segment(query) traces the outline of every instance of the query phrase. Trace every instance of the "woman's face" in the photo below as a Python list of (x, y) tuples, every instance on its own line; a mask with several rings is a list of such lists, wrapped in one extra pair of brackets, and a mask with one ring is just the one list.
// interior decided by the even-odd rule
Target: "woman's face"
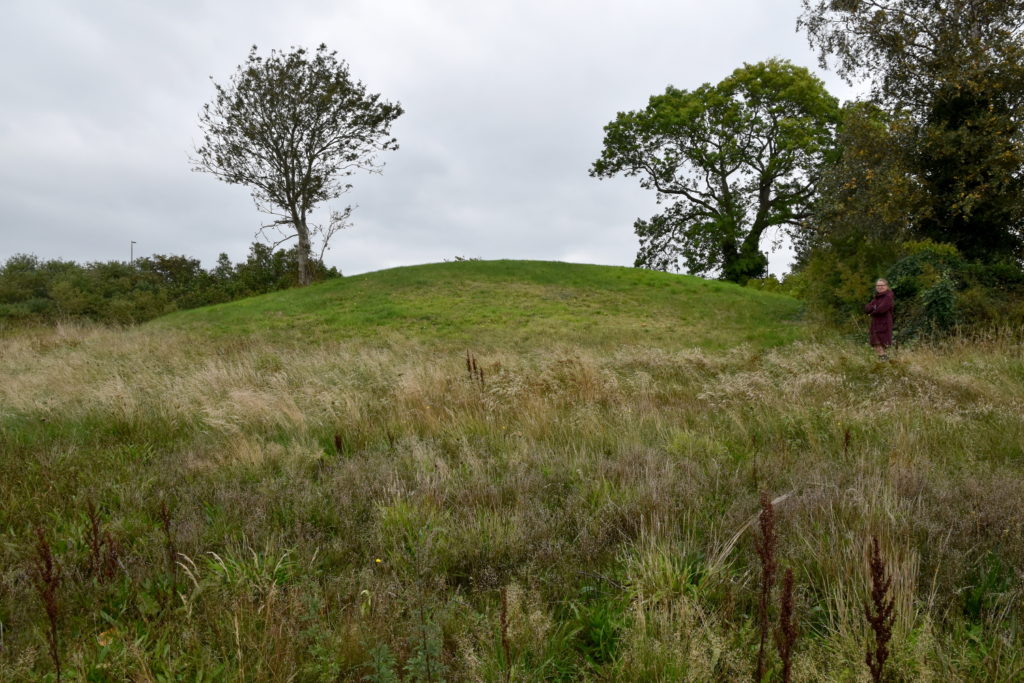
[(881, 293), (885, 292), (888, 288), (886, 281), (878, 280), (875, 285), (876, 292)]

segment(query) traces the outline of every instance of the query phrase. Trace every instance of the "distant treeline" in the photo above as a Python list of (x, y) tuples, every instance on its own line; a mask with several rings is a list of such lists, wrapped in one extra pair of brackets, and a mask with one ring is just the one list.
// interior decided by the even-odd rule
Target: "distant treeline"
[[(253, 243), (246, 261), (233, 264), (223, 252), (212, 270), (205, 270), (198, 259), (175, 255), (157, 255), (137, 258), (131, 264), (121, 261), (95, 262), (83, 264), (60, 260), (42, 260), (35, 256), (22, 254), (11, 257), (0, 268), (0, 322), (49, 322), (65, 319), (86, 319), (107, 323), (127, 324), (142, 322), (174, 311), (225, 302), (291, 287), (298, 283), (298, 269), (295, 249), (274, 252), (268, 245)], [(312, 266), (314, 281), (341, 276), (336, 268), (327, 268), (318, 260)]]

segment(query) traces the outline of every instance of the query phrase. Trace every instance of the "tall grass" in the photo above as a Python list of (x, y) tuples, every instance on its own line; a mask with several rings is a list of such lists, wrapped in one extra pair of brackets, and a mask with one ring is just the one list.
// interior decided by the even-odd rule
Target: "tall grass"
[[(1018, 337), (1004, 336), (901, 351), (895, 363), (877, 364), (867, 349), (833, 340), (710, 350), (691, 347), (685, 338), (658, 346), (569, 342), (473, 345), (469, 372), (464, 341), (352, 340), (305, 346), (293, 340), (219, 336), (169, 329), (60, 326), (49, 330), (7, 331), (0, 341), (0, 680), (36, 680), (54, 672), (52, 641), (67, 679), (158, 680), (717, 680), (749, 679), (757, 654), (760, 562), (753, 548), (760, 491), (773, 491), (778, 566), (793, 569), (791, 617), (801, 631), (788, 655), (794, 680), (866, 680), (864, 653), (874, 635), (863, 613), (872, 591), (871, 537), (885, 562), (894, 616), (886, 672), (902, 680), (1015, 680), (1024, 670), (1020, 579), (1024, 565), (1024, 358)], [(32, 581), (37, 527), (45, 527), (55, 563), (61, 567), (60, 618), (53, 636)], [(103, 539), (118, 550), (96, 580)], [(768, 676), (783, 676), (782, 664), (767, 664)]]

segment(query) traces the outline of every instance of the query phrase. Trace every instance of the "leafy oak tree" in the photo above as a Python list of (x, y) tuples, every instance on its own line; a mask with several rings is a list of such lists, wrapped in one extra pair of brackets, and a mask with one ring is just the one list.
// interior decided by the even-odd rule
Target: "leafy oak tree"
[(809, 215), (819, 169), (832, 141), (839, 104), (807, 69), (775, 59), (755, 64), (745, 64), (717, 85), (705, 84), (691, 91), (668, 87), (664, 94), (653, 96), (644, 110), (621, 113), (605, 127), (604, 150), (589, 172), (600, 179), (621, 174), (638, 177), (643, 188), (656, 190), (658, 203), (669, 203), (663, 212), (647, 220), (638, 219), (634, 225), (641, 244), (635, 265), (663, 270), (686, 270), (699, 275), (718, 271), (723, 279), (741, 283), (765, 273), (768, 261), (760, 244), (769, 228), (793, 228)]
[(337, 54), (321, 44), (313, 54), (301, 48), (286, 52), (272, 51), (267, 59), (259, 56), (254, 46), (227, 86), (214, 83), (216, 96), (199, 114), (204, 140), (195, 150), (195, 171), (211, 173), (226, 183), (247, 185), (258, 208), (276, 218), (263, 228), (279, 228), (285, 237), (277, 243), (297, 238), (299, 285), (311, 283), (310, 263), (313, 237), (321, 237), (321, 257), (331, 236), (347, 223), (350, 208), (333, 213), (327, 226), (310, 225), (308, 216), (317, 204), (339, 197), (352, 187), (341, 180), (359, 171), (380, 172), (377, 152), (398, 149), (397, 140), (389, 136), (391, 123), (404, 112), (399, 104), (382, 100), (379, 94), (368, 93), (364, 83), (352, 79), (345, 61), (338, 61)]
[(1024, 0), (802, 0), (804, 12), (798, 21), (816, 47), (823, 67), (833, 58), (839, 74), (849, 82), (865, 79), (872, 84), (872, 99), (894, 118), (910, 122), (909, 133), (889, 152), (900, 159), (927, 196), (925, 210), (918, 212), (913, 226), (916, 236), (954, 244), (967, 258), (986, 260), (1024, 256), (1024, 51)]

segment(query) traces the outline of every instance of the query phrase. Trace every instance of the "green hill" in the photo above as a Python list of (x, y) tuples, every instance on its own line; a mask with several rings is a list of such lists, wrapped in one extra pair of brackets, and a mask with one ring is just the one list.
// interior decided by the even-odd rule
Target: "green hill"
[(153, 324), (221, 334), (255, 334), (316, 340), (361, 339), (382, 335), (479, 346), (530, 343), (584, 343), (589, 347), (641, 343), (719, 348), (745, 343), (768, 347), (793, 340), (801, 333), (794, 321), (801, 307), (789, 297), (758, 292), (726, 283), (632, 268), (531, 261), (495, 261), (465, 261), (396, 268), (331, 281), (308, 288), (285, 291), (236, 302), (173, 314)]

